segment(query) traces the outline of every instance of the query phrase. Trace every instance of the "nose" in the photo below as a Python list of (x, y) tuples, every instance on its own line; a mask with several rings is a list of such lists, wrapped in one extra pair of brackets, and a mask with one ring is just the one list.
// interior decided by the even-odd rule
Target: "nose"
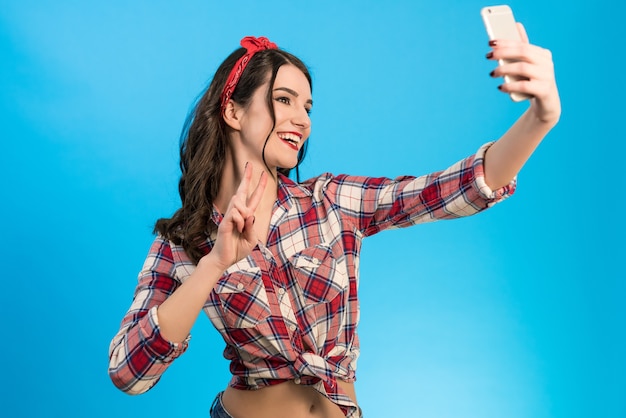
[(309, 129), (311, 125), (311, 122), (310, 117), (306, 109), (301, 109), (296, 111), (292, 117), (292, 123), (296, 126), (303, 129)]

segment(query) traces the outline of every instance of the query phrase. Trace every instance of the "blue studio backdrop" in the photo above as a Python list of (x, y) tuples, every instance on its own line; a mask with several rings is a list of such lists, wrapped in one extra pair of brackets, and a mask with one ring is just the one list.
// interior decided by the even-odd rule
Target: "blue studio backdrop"
[[(303, 59), (311, 68), (315, 106), (308, 158), (301, 168), (304, 179), (325, 171), (376, 176), (418, 175), (442, 169), (504, 133), (529, 104), (510, 101), (488, 75), (494, 64), (483, 57), (489, 49), (479, 10), (488, 3), (473, 0), (419, 1), (211, 1), (207, 0), (147, 1), (0, 0), (0, 178), (2, 195), (0, 237), (1, 274), (0, 311), (3, 332), (0, 407), (3, 416), (20, 417), (206, 417), (213, 397), (228, 384), (228, 365), (222, 358), (223, 342), (204, 315), (193, 326), (191, 346), (149, 393), (133, 397), (116, 390), (107, 376), (108, 345), (132, 299), (136, 278), (151, 242), (154, 221), (178, 209), (178, 137), (188, 110), (217, 67), (245, 35), (266, 36)], [(509, 2), (533, 42), (552, 50), (563, 104), (563, 117), (519, 175), (519, 188), (511, 199), (478, 216), (378, 234), (365, 240), (361, 266), (361, 357), (358, 364), (357, 395), (367, 417), (488, 418), (626, 418), (626, 307), (623, 170), (624, 140), (622, 122), (626, 90), (620, 76), (624, 5), (616, 1), (597, 1), (517, 0)]]

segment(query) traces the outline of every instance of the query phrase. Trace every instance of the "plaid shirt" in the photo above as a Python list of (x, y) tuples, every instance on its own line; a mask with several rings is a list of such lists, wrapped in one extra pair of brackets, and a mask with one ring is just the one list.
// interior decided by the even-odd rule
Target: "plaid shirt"
[[(337, 379), (353, 383), (359, 351), (357, 325), (359, 320), (358, 287), (359, 256), (362, 238), (389, 228), (403, 227), (429, 221), (473, 215), (514, 193), (515, 181), (498, 191), (492, 191), (484, 182), (483, 159), (488, 143), (474, 155), (455, 164), (447, 170), (420, 177), (374, 178), (326, 174), (298, 184), (281, 175), (267, 243), (257, 245), (250, 256), (231, 266), (218, 281), (203, 309), (226, 342), (225, 357), (230, 360), (233, 377), (229, 385), (238, 389), (255, 389), (293, 379), (298, 384), (310, 385), (340, 407), (348, 417), (357, 417), (357, 406), (337, 383)], [(182, 248), (158, 236), (153, 243), (140, 275), (133, 302), (110, 346), (110, 375), (116, 386), (128, 393), (142, 393), (151, 388), (171, 363), (187, 349), (189, 338), (180, 344), (167, 341), (160, 334), (156, 309), (196, 269)], [(215, 233), (204, 243), (208, 254), (215, 241)], [(218, 226), (222, 216), (214, 209), (213, 221)]]

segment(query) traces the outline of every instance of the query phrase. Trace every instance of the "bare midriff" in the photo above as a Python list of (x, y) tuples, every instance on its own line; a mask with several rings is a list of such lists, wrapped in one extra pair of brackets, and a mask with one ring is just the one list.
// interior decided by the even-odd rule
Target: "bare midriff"
[[(296, 384), (293, 380), (287, 382), (262, 388), (257, 390), (240, 390), (228, 387), (223, 395), (222, 401), (226, 410), (235, 418), (346, 418), (339, 407), (310, 386)], [(338, 384), (352, 399), (356, 404), (355, 384), (337, 380)]]

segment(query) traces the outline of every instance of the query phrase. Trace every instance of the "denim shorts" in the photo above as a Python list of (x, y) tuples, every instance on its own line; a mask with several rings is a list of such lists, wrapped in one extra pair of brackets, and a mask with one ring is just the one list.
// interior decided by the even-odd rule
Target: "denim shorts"
[[(216, 397), (211, 407), (210, 412), (210, 418), (233, 418), (225, 409), (222, 402), (222, 398), (223, 392), (220, 392)], [(362, 409), (359, 407), (359, 418), (363, 418)]]
[(220, 392), (216, 397), (211, 407), (210, 412), (210, 418), (233, 418), (225, 409), (222, 402), (222, 398), (223, 392)]

